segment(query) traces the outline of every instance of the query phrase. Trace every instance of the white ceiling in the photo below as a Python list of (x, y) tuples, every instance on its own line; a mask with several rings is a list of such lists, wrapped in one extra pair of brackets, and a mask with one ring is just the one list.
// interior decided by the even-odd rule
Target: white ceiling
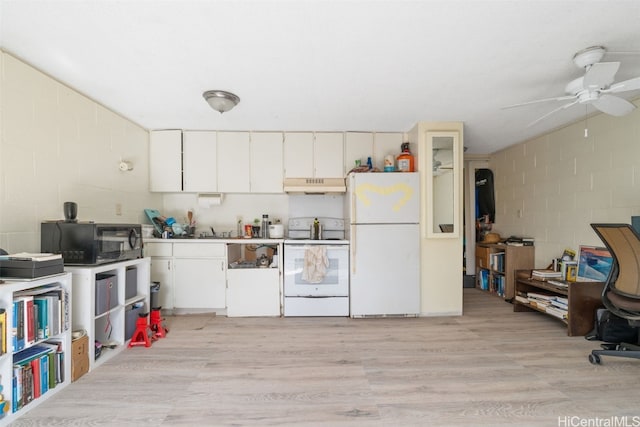
[[(640, 0), (472, 1), (327, 1), (120, 0), (0, 0), (0, 42), (3, 49), (146, 128), (237, 130), (408, 131), (417, 121), (464, 121), (467, 153), (490, 153), (595, 113), (594, 107), (573, 106), (532, 127), (526, 125), (561, 104), (547, 103), (505, 110), (500, 107), (530, 100), (563, 95), (566, 83), (584, 73), (572, 63), (572, 54), (591, 45), (603, 45), (609, 50), (602, 61), (622, 61), (616, 82), (640, 75)], [(201, 96), (208, 89), (230, 90), (242, 99), (236, 108), (222, 115), (212, 110)], [(640, 91), (624, 93), (626, 99), (638, 98)]]

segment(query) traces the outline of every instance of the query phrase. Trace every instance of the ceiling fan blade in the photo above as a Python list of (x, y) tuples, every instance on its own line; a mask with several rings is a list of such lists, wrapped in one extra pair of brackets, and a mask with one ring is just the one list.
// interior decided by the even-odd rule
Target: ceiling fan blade
[(578, 99), (576, 99), (572, 102), (567, 104), (565, 104), (549, 112), (532, 122), (527, 125), (527, 127), (530, 127), (534, 125), (548, 117), (553, 114), (564, 109), (566, 109), (578, 103)]
[(640, 77), (636, 77), (631, 79), (613, 84), (610, 88), (601, 92), (606, 93), (615, 93), (634, 90), (640, 89)]
[(615, 75), (619, 68), (621, 62), (604, 62), (600, 63), (595, 63), (589, 67), (584, 76), (583, 85), (585, 89), (599, 89), (607, 87), (614, 82)]
[(507, 109), (534, 104), (546, 102), (557, 101), (562, 101), (576, 98), (576, 96), (574, 95), (568, 95), (564, 96), (549, 98), (535, 100), (522, 103), (515, 104), (503, 107), (500, 109)]
[(607, 114), (615, 116), (622, 116), (627, 114), (634, 110), (636, 107), (630, 102), (618, 97), (604, 94), (605, 95), (601, 95), (599, 99), (592, 101), (592, 105), (599, 110)]

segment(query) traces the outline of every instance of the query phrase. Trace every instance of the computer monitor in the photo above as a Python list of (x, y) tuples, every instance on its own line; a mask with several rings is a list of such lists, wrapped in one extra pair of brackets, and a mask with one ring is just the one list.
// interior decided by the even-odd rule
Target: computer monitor
[(579, 251), (577, 281), (600, 282), (605, 282), (607, 279), (611, 270), (613, 262), (613, 258), (607, 248), (603, 247), (580, 245)]

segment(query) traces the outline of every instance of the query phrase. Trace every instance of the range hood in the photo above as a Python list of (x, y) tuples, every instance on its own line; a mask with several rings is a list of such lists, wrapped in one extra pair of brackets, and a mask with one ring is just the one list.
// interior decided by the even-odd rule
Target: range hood
[(318, 194), (331, 193), (345, 193), (346, 191), (345, 178), (285, 178), (283, 184), (285, 192), (292, 193)]

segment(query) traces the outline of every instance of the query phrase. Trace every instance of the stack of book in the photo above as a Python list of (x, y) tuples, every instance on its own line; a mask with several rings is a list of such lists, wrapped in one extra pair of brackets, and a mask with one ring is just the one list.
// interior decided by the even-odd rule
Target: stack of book
[(525, 237), (511, 236), (506, 240), (506, 244), (513, 246), (533, 246), (534, 244), (534, 238), (530, 237)]
[(516, 300), (524, 304), (527, 304), (560, 319), (567, 319), (568, 315), (568, 299), (560, 296), (534, 292), (527, 292), (529, 293), (516, 295)]
[(550, 279), (562, 279), (562, 272), (556, 271), (549, 269), (533, 269), (531, 275), (531, 279), (542, 281), (546, 281)]

